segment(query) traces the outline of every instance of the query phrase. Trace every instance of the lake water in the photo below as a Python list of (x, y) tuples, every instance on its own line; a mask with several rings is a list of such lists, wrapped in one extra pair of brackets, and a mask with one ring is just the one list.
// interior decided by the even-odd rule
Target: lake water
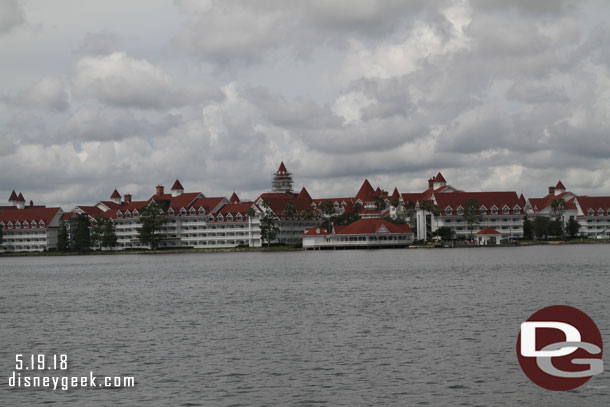
[[(587, 313), (597, 323), (604, 339), (610, 339), (610, 245), (583, 245), (576, 246), (470, 249), (291, 252), (287, 253), (216, 253), (202, 254), (0, 258), (0, 405), (72, 404), (77, 405), (271, 406), (450, 405), (600, 406), (610, 404), (610, 373), (605, 371), (574, 392), (547, 392), (528, 380), (517, 363), (515, 346), (520, 324), (538, 309), (555, 304), (573, 305)], [(8, 389), (8, 377), (15, 369), (15, 354), (68, 354), (70, 375), (135, 375), (136, 388), (112, 389), (76, 389), (68, 391)]]

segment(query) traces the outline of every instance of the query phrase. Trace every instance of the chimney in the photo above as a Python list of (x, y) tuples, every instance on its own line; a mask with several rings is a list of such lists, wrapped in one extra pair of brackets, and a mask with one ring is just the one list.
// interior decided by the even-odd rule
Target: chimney
[(30, 200), (30, 207), (33, 207), (34, 205), (33, 200)]
[(555, 187), (553, 186), (549, 186), (548, 189), (548, 195), (555, 195)]
[(430, 178), (428, 181), (428, 187), (429, 189), (433, 188), (433, 184), (434, 182), (433, 178)]
[(132, 201), (132, 195), (128, 193), (124, 195), (124, 201), (127, 203), (131, 203)]
[(164, 193), (164, 186), (162, 185), (157, 185), (156, 188), (156, 195), (159, 196), (163, 195)]

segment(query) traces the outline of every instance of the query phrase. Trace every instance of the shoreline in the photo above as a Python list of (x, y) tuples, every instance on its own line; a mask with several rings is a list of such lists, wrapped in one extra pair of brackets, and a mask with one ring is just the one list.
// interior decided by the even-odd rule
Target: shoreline
[[(269, 247), (249, 247), (217, 248), (190, 248), (159, 250), (133, 250), (117, 251), (99, 250), (84, 252), (10, 252), (0, 253), (0, 258), (6, 257), (55, 256), (76, 256), (99, 255), (156, 255), (171, 254), (212, 253), (243, 252), (285, 252), (308, 251), (306, 249), (287, 246), (273, 246)], [(518, 245), (489, 245), (485, 246), (469, 245), (463, 245), (448, 247), (429, 245), (412, 245), (405, 248), (408, 249), (442, 249), (477, 248), (520, 247), (566, 245), (610, 244), (610, 239), (599, 240), (593, 239), (575, 239), (567, 241), (548, 240), (538, 241), (526, 241), (522, 242)], [(377, 250), (374, 248), (369, 249), (354, 249), (357, 250)], [(345, 249), (336, 249), (339, 250), (347, 250)]]

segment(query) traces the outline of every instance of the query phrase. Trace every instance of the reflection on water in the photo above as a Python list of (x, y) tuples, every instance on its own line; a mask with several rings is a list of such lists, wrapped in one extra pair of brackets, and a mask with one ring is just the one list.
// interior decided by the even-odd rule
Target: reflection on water
[[(595, 320), (605, 338), (610, 338), (610, 311), (608, 304), (610, 251), (606, 245), (475, 249), (347, 251), (272, 253), (221, 253), (215, 254), (0, 258), (0, 400), (3, 405), (33, 404), (178, 405), (188, 406), (269, 405), (507, 405), (604, 406), (610, 397), (608, 373), (600, 374), (576, 391), (561, 393), (544, 391), (528, 381), (518, 366), (514, 349), (520, 323), (539, 308), (559, 303), (579, 307)], [(14, 367), (15, 353), (61, 353), (69, 354), (70, 374), (135, 375), (137, 384), (135, 389), (50, 391), (10, 390), (7, 384)]]

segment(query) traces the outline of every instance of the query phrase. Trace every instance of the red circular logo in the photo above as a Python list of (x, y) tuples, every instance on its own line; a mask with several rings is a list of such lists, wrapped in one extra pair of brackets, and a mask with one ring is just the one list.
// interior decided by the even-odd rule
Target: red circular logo
[(586, 383), (593, 375), (598, 374), (603, 370), (602, 353), (602, 340), (600, 332), (593, 320), (583, 312), (573, 307), (562, 305), (556, 305), (541, 309), (530, 316), (528, 320), (521, 325), (516, 347), (519, 364), (528, 378), (538, 385), (549, 390), (559, 391), (572, 390)]

